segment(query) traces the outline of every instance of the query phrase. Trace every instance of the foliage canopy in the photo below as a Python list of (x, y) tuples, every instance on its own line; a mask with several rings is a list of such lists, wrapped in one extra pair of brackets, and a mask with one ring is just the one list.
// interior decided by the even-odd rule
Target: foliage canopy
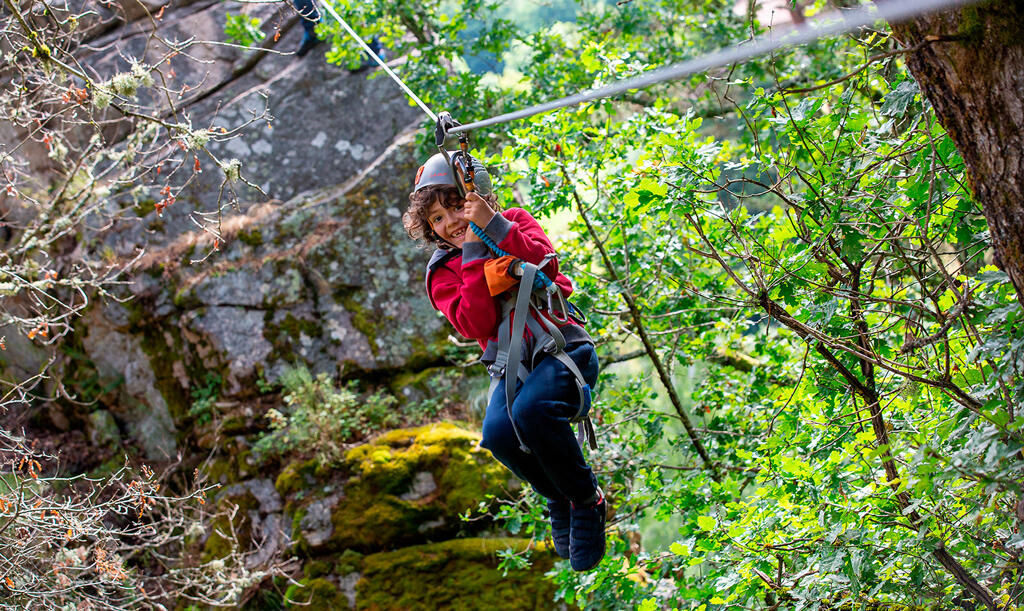
[[(597, 409), (603, 421), (602, 448), (594, 457), (617, 502), (615, 551), (590, 574), (555, 573), (563, 596), (586, 608), (779, 608), (892, 602), (907, 605), (1018, 604), (1022, 449), (1020, 307), (1005, 275), (985, 260), (990, 245), (984, 217), (967, 184), (961, 159), (902, 65), (904, 50), (883, 25), (609, 101), (590, 103), (473, 135), (503, 178), (505, 202), (571, 219), (561, 245), (606, 361), (640, 354), (651, 364), (636, 376), (607, 374)], [(341, 4), (395, 46), (416, 48), (402, 74), (428, 102), (466, 122), (580, 91), (747, 39), (770, 28), (730, 2), (582, 3), (574, 23), (555, 23), (529, 33), (504, 20), (501, 4), (462, 4), (453, 18), (440, 3), (357, 3)], [(459, 69), (463, 57), (490, 53), (520, 70), (520, 80), (498, 79)], [(670, 524), (667, 541), (644, 540), (637, 533), (652, 521)], [(830, 8), (820, 1), (792, 4), (797, 18)], [(540, 516), (533, 504), (513, 517), (516, 525)], [(469, 18), (479, 20), (475, 38), (459, 38)], [(688, 397), (678, 391), (686, 376), (696, 381)]]
[[(597, 404), (604, 443), (594, 458), (615, 506), (613, 549), (598, 569), (580, 576), (559, 565), (552, 573), (562, 597), (588, 609), (822, 608), (866, 604), (1018, 606), (1021, 599), (1022, 454), (1024, 339), (1020, 306), (1004, 274), (987, 263), (990, 237), (956, 150), (902, 66), (904, 50), (882, 25), (608, 101), (594, 102), (474, 135), (478, 153), (500, 172), (504, 202), (568, 220), (560, 245), (606, 362), (644, 360), (640, 370), (608, 368)], [(194, 127), (176, 108), (186, 89), (168, 82), (170, 59), (199, 43), (164, 41), (166, 57), (100, 80), (76, 61), (74, 51), (90, 25), (70, 4), (27, 11), (6, 2), (2, 113), (23, 148), (43, 151), (47, 167), (34, 167), (12, 153), (1, 157), (7, 197), (30, 213), (0, 258), (2, 322), (20, 341), (57, 342), (89, 300), (118, 282), (123, 265), (86, 260), (57, 274), (52, 255), (93, 220), (129, 212), (142, 199), (163, 211), (206, 165), (224, 175), (216, 208), (191, 214), (217, 251), (222, 211), (229, 207), (243, 162), (214, 158), (204, 145), (238, 132)], [(401, 75), (433, 107), (466, 122), (574, 93), (745, 40), (772, 26), (731, 1), (703, 0), (579, 2), (574, 21), (520, 27), (501, 3), (473, 0), (464, 3), (338, 0), (333, 4), (367, 36), (376, 35), (397, 55), (408, 55)], [(539, 499), (502, 510), (512, 526), (543, 537)], [(334, 41), (328, 60), (357, 64), (360, 52), (334, 23), (320, 26)], [(258, 23), (240, 16), (231, 22), (231, 39), (253, 44), (263, 36)], [(35, 491), (19, 483), (3, 489), (4, 502), (30, 503)], [(323, 381), (309, 378), (294, 386), (293, 395), (326, 396)], [(830, 8), (824, 0), (791, 3), (788, 11), (800, 17)], [(500, 60), (501, 75), (467, 70), (479, 57)], [(42, 511), (28, 527), (56, 528), (55, 515)], [(39, 574), (23, 570), (10, 590), (40, 581)], [(85, 587), (105, 576), (94, 554)], [(7, 437), (8, 453), (32, 454), (18, 438)], [(219, 586), (221, 565), (202, 585)], [(18, 532), (6, 517), (0, 529)]]

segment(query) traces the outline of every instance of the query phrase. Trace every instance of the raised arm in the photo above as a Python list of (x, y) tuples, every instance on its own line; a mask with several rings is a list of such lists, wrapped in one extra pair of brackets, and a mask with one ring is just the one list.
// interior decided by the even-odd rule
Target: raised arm
[[(511, 208), (494, 216), (483, 230), (501, 248), (514, 256), (534, 264), (539, 264), (546, 255), (555, 252), (552, 244), (541, 226), (526, 210), (519, 208)], [(558, 263), (555, 258), (541, 269), (552, 279), (557, 281)], [(564, 277), (558, 283), (567, 296), (572, 290), (571, 285)]]

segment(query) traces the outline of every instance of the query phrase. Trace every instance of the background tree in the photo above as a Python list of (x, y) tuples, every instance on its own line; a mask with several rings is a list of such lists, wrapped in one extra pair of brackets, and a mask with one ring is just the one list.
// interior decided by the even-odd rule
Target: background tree
[(1024, 193), (1020, 190), (1024, 173), (1024, 116), (1020, 93), (1024, 88), (1024, 25), (1024, 1), (986, 3), (928, 16), (894, 25), (894, 34), (908, 47), (931, 39), (942, 43), (922, 46), (908, 57), (907, 66), (934, 108), (937, 118), (950, 135), (964, 159), (976, 199), (981, 202), (990, 228), (998, 266), (1006, 271), (1017, 290), (1019, 300), (1024, 301)]

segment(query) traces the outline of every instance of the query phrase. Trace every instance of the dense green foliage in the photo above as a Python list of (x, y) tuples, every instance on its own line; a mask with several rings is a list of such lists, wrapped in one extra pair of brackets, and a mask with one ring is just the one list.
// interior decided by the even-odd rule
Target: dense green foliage
[[(821, 608), (846, 604), (973, 605), (967, 583), (989, 589), (999, 604), (1020, 605), (1020, 519), (1014, 514), (1022, 493), (1022, 311), (1004, 274), (985, 262), (990, 240), (979, 202), (973, 201), (959, 156), (903, 67), (899, 45), (880, 26), (613, 100), (587, 104), (473, 134), (502, 178), (504, 203), (526, 202), (532, 213), (572, 219), (560, 245), (605, 360), (639, 349), (649, 364), (637, 377), (605, 375), (598, 402), (603, 447), (593, 456), (617, 508), (611, 553), (596, 571), (579, 575), (558, 564), (559, 595), (585, 608)], [(409, 3), (380, 0), (339, 6), (400, 52), (416, 50), (401, 73), (427, 102), (467, 122), (596, 86), (746, 39), (766, 26), (733, 11), (733, 2), (657, 0), (580, 6), (575, 23), (557, 23), (528, 34), (504, 19), (500, 5)], [(458, 70), (464, 56), (503, 56), (523, 74), (521, 82)], [(541, 537), (537, 499), (513, 518)], [(339, 36), (332, 59), (352, 58), (355, 48)], [(458, 37), (469, 18), (484, 24), (472, 41)], [(686, 376), (696, 379), (688, 397), (677, 389)]]

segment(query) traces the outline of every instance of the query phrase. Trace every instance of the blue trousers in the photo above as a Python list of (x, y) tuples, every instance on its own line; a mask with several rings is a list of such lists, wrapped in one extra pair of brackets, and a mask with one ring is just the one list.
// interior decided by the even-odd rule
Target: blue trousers
[[(483, 425), (482, 446), (491, 451), (495, 458), (521, 479), (531, 484), (538, 493), (549, 499), (582, 503), (592, 497), (598, 482), (586, 461), (568, 419), (577, 413), (579, 406), (579, 394), (573, 374), (555, 358), (548, 356), (540, 361), (524, 381), (517, 381), (517, 392), (511, 410), (507, 410), (503, 381), (498, 384), (487, 407)], [(598, 360), (593, 345), (586, 343), (567, 346), (567, 353), (578, 366), (587, 383), (593, 388), (598, 375)], [(522, 452), (508, 411), (530, 452)]]
[(299, 14), (305, 37), (315, 37), (314, 30), (321, 17), (318, 9), (313, 0), (292, 0), (295, 8)]

